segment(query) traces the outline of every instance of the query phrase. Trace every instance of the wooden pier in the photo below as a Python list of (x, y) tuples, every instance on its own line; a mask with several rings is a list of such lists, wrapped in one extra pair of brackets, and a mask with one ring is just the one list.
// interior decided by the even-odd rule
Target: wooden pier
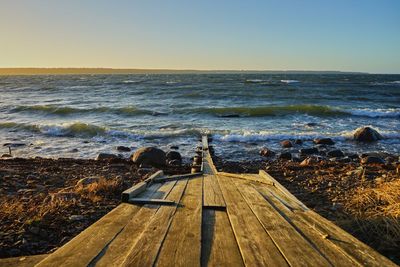
[(165, 177), (162, 172), (158, 172), (147, 180), (126, 191), (123, 196), (124, 202), (59, 249), (41, 261), (35, 266), (213, 266), (396, 266), (394, 263), (330, 222), (309, 209), (267, 173), (261, 170), (258, 174), (236, 174), (217, 172), (210, 156), (207, 137), (203, 136), (201, 173)]

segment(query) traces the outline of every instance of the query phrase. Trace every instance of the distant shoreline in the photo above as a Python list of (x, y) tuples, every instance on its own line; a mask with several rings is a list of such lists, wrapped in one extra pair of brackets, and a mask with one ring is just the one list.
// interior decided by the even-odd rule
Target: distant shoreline
[(135, 69), (101, 68), (0, 68), (0, 75), (58, 75), (101, 74), (105, 75), (110, 74), (370, 74), (363, 72), (353, 72), (331, 71), (306, 71), (286, 70), (288, 71), (278, 70), (274, 71), (270, 70), (203, 70), (194, 70), (186, 69), (188, 70), (162, 69)]

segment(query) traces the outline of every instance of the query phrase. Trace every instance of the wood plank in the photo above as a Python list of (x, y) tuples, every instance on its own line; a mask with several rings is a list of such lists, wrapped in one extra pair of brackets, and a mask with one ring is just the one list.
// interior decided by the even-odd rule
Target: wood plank
[(283, 186), (275, 179), (273, 177), (263, 170), (259, 170), (259, 175), (269, 181), (285, 196), (289, 202), (295, 203), (300, 209), (304, 210), (308, 210), (308, 207), (307, 207), (299, 200), (292, 194)]
[(124, 202), (128, 202), (129, 199), (134, 197), (145, 191), (147, 187), (147, 183), (145, 182), (141, 182), (137, 184), (126, 190), (122, 192), (121, 201)]
[[(73, 239), (51, 254), (36, 266), (58, 266), (62, 265), (67, 266), (87, 266), (102, 250), (125, 226), (142, 207), (123, 203), (122, 203), (105, 216), (75, 237)], [(143, 194), (144, 197), (151, 197), (159, 186), (160, 185), (152, 185)]]
[(201, 266), (229, 266), (233, 267), (240, 266), (244, 266), (244, 264), (232, 229), (226, 212), (224, 211), (209, 209), (204, 209), (202, 217), (202, 236), (201, 259)]
[(177, 204), (173, 201), (164, 199), (159, 199), (151, 198), (153, 199), (147, 198), (132, 198), (128, 200), (128, 203), (132, 204), (143, 205), (147, 204), (158, 205), (175, 205)]
[[(145, 229), (147, 227), (147, 223), (151, 221), (152, 216), (156, 213), (160, 206), (158, 205), (145, 205), (133, 218), (126, 226), (117, 237), (113, 240), (102, 254), (94, 265), (102, 267), (113, 266), (120, 266), (129, 253), (130, 253), (131, 249), (136, 243), (139, 239), (141, 234)], [(175, 185), (177, 181), (172, 181), (163, 185), (159, 184), (160, 188), (157, 190), (153, 196), (154, 197), (166, 199)]]
[(194, 178), (189, 181), (181, 202), (182, 206), (178, 208), (177, 212), (174, 216), (171, 226), (166, 236), (157, 259), (156, 265), (159, 266), (192, 266), (190, 267), (200, 266), (201, 258), (201, 235), (202, 213), (202, 178)]
[(178, 175), (177, 175), (165, 177), (158, 178), (153, 180), (155, 182), (161, 183), (171, 181), (183, 179), (192, 178), (197, 177), (202, 175), (202, 173), (200, 172), (196, 173), (190, 174)]
[(49, 254), (40, 254), (42, 255), (24, 256), (14, 257), (8, 258), (4, 258), (0, 259), (0, 266), (15, 267), (30, 267), (34, 266), (45, 258), (49, 256)]
[(286, 261), (272, 240), (249, 207), (248, 205), (233, 183), (232, 178), (217, 175), (222, 192), (227, 205), (228, 216), (237, 240), (244, 262), (246, 266), (288, 266)]
[(333, 266), (361, 266), (357, 261), (353, 259), (349, 256), (343, 250), (337, 249), (335, 245), (325, 238), (326, 237), (326, 233), (319, 231), (313, 226), (304, 222), (305, 221), (300, 220), (296, 214), (303, 213), (299, 212), (294, 213), (289, 209), (278, 199), (270, 191), (268, 187), (257, 184), (252, 185), (270, 202), (272, 206), (284, 216), (302, 235), (305, 238), (322, 254), (328, 259)]
[[(177, 206), (161, 206), (154, 215), (148, 224), (136, 243), (131, 249), (121, 265), (123, 266), (153, 266), (167, 232), (177, 208)], [(179, 203), (187, 184), (187, 180), (179, 180), (174, 187), (166, 199), (168, 199)]]
[(225, 201), (224, 201), (221, 190), (216, 177), (214, 176), (216, 175), (204, 175), (203, 182), (203, 206), (206, 207), (215, 207), (217, 208), (226, 207)]
[(329, 262), (305, 239), (301, 235), (284, 217), (267, 202), (261, 194), (248, 183), (246, 183), (242, 180), (234, 180), (235, 184), (255, 215), (288, 262), (290, 266), (331, 266)]
[(249, 180), (269, 185), (273, 185), (273, 183), (260, 176), (259, 174), (238, 174), (234, 173), (218, 172), (219, 175), (227, 176), (233, 178), (241, 179), (245, 180)]
[(361, 265), (366, 266), (398, 266), (376, 251), (360, 241), (339, 227), (333, 224), (333, 223), (314, 212), (310, 210), (302, 213), (295, 213), (305, 221), (306, 221), (321, 231), (321, 229), (328, 234), (326, 239), (335, 244), (337, 248), (343, 250), (350, 256), (358, 261)]

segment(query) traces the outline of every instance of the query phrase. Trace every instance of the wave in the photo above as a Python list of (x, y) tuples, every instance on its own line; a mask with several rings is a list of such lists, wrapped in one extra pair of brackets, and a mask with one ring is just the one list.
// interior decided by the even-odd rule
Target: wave
[(393, 118), (400, 117), (400, 108), (384, 109), (351, 109), (339, 108), (323, 105), (288, 105), (286, 106), (267, 106), (245, 107), (225, 107), (203, 108), (198, 108), (185, 110), (186, 113), (196, 113), (213, 115), (219, 117), (252, 117), (275, 116), (282, 116), (296, 114), (304, 114), (321, 117), (334, 116), (346, 116), (346, 115), (363, 117), (378, 118)]
[[(227, 142), (247, 143), (258, 142), (273, 141), (292, 140), (299, 139), (311, 141), (317, 138), (324, 138), (329, 137), (336, 141), (344, 141), (353, 139), (354, 131), (346, 131), (338, 133), (318, 133), (296, 134), (288, 134), (268, 133), (261, 131), (262, 132), (241, 133), (219, 134), (213, 134), (213, 138), (218, 141)], [(400, 139), (400, 133), (396, 132), (386, 131), (379, 131), (382, 136), (384, 140)]]
[(186, 136), (201, 136), (201, 130), (193, 128), (169, 130), (149, 131), (139, 131), (137, 132), (122, 130), (111, 129), (107, 127), (81, 122), (76, 122), (57, 124), (33, 124), (13, 122), (4, 122), (0, 123), (0, 129), (6, 129), (14, 131), (20, 130), (43, 134), (48, 136), (63, 137), (93, 137), (128, 138), (137, 140), (142, 139), (153, 139)]
[(347, 113), (343, 111), (335, 108), (327, 106), (311, 105), (289, 105), (287, 106), (268, 106), (246, 107), (226, 107), (204, 108), (191, 109), (189, 112), (214, 115), (220, 117), (252, 117), (273, 116), (277, 116), (288, 115), (296, 113), (312, 115), (319, 116), (326, 116), (343, 115)]
[(33, 106), (20, 106), (12, 108), (10, 112), (35, 112), (53, 115), (68, 115), (88, 113), (110, 113), (120, 115), (130, 116), (139, 115), (160, 115), (153, 111), (146, 110), (135, 108), (137, 107), (129, 106), (118, 108), (103, 107), (89, 108), (77, 108), (64, 106), (48, 105), (35, 105)]
[(298, 83), (301, 81), (295, 80), (279, 80), (283, 83), (289, 84), (294, 83)]

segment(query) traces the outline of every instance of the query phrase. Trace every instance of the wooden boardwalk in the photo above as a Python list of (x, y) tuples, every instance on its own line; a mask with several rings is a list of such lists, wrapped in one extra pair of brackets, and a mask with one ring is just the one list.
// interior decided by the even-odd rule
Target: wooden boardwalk
[(183, 176), (163, 177), (161, 171), (141, 184), (137, 185), (124, 196), (126, 202), (120, 205), (59, 249), (37, 264), (37, 266), (221, 266), (397, 266), (389, 260), (338, 227), (309, 209), (264, 171), (257, 174), (234, 174), (218, 172), (214, 166), (208, 150), (207, 137), (203, 137), (203, 173)]

